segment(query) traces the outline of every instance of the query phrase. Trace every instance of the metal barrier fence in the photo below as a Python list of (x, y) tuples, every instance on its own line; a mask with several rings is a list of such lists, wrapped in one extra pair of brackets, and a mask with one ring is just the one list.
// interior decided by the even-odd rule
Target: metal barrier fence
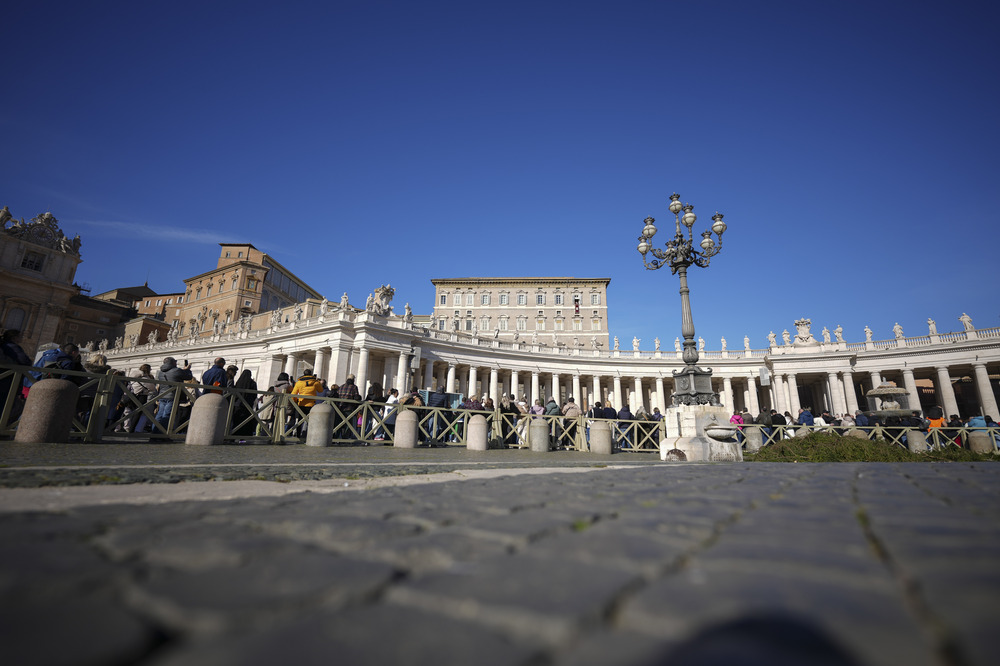
[(988, 433), (993, 441), (995, 450), (1000, 451), (1000, 427), (985, 428), (964, 426), (956, 427), (930, 428), (926, 431), (908, 426), (834, 426), (830, 425), (820, 426), (781, 425), (769, 427), (757, 424), (745, 424), (739, 427), (743, 429), (753, 428), (761, 431), (762, 446), (767, 446), (794, 437), (799, 430), (804, 428), (810, 432), (822, 432), (861, 437), (874, 441), (880, 441), (908, 449), (907, 435), (911, 432), (919, 432), (924, 435), (928, 450), (939, 450), (950, 445), (968, 448), (969, 436), (973, 433)]
[[(662, 422), (605, 419), (505, 413), (497, 409), (491, 412), (346, 400), (334, 397), (300, 396), (284, 393), (205, 386), (193, 381), (177, 383), (110, 374), (102, 375), (58, 369), (44, 369), (0, 363), (0, 437), (13, 438), (25, 403), (20, 394), (22, 386), (30, 387), (36, 380), (31, 373), (64, 377), (79, 385), (80, 395), (70, 435), (71, 440), (84, 442), (179, 441), (186, 436), (192, 405), (205, 392), (222, 393), (228, 406), (225, 441), (232, 443), (265, 443), (280, 444), (305, 442), (309, 413), (316, 404), (325, 402), (331, 405), (333, 423), (331, 444), (394, 444), (395, 418), (402, 409), (418, 413), (418, 442), (466, 445), (469, 419), (477, 413), (486, 417), (492, 447), (528, 448), (528, 422), (538, 418), (548, 422), (551, 448), (587, 451), (590, 425), (596, 421), (609, 422), (614, 442), (623, 451), (657, 451), (665, 433)], [(158, 405), (165, 401), (173, 404), (168, 417), (157, 421)], [(145, 425), (145, 432), (134, 432)]]

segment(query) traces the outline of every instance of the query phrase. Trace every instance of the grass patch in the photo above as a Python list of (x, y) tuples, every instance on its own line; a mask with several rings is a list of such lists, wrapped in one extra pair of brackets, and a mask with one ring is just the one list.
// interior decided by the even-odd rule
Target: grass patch
[(991, 454), (977, 454), (966, 449), (950, 446), (940, 450), (919, 454), (914, 454), (899, 446), (882, 441), (840, 436), (833, 433), (814, 432), (803, 438), (787, 439), (763, 448), (755, 453), (744, 453), (744, 460), (757, 462), (969, 462), (998, 461), (998, 457)]

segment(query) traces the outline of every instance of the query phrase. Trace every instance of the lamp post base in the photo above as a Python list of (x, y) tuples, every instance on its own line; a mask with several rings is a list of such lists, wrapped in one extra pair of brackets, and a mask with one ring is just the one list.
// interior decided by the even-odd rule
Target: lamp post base
[(711, 369), (702, 369), (692, 365), (687, 365), (683, 369), (673, 372), (675, 391), (672, 396), (672, 402), (673, 406), (686, 405), (700, 405), (721, 406), (718, 395), (713, 391), (711, 379), (712, 373)]
[(667, 408), (665, 417), (666, 437), (660, 443), (661, 460), (671, 460), (691, 462), (739, 462), (743, 460), (741, 446), (736, 437), (736, 427), (728, 422), (728, 409), (721, 406), (697, 405), (681, 405)]

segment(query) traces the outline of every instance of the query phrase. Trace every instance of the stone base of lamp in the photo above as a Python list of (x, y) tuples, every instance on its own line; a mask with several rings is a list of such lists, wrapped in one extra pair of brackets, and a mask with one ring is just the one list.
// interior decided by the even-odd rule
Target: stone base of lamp
[(680, 405), (667, 408), (664, 420), (667, 436), (660, 443), (660, 459), (693, 462), (742, 462), (743, 458), (741, 445), (736, 438), (736, 427), (728, 422), (729, 410), (723, 406), (700, 405)]

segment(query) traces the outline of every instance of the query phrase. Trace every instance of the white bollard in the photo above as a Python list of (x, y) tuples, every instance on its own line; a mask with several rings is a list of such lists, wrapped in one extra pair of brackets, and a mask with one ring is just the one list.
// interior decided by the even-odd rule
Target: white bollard
[(192, 410), (185, 440), (185, 444), (192, 445), (214, 445), (223, 443), (226, 432), (226, 423), (228, 407), (227, 401), (221, 394), (213, 393), (206, 393), (195, 400)]
[(480, 414), (475, 414), (469, 420), (467, 434), (467, 450), (484, 451), (488, 450), (488, 433), (486, 417)]

